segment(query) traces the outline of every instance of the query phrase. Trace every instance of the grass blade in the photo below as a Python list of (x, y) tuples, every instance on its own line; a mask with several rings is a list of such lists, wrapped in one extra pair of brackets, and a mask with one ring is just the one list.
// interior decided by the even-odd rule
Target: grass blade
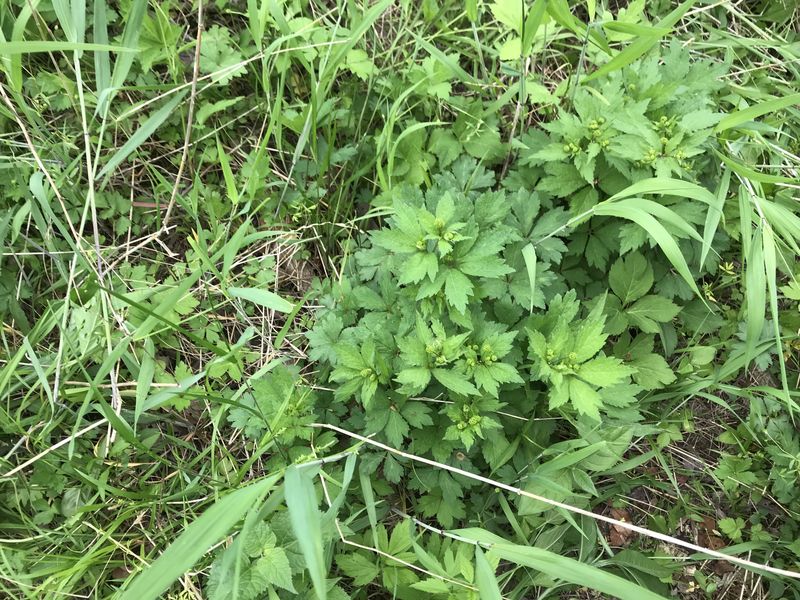
[(706, 216), (703, 233), (703, 244), (700, 261), (700, 266), (704, 265), (714, 237), (716, 233), (722, 214), (723, 206), (727, 197), (730, 183), (731, 171), (727, 168), (724, 172), (716, 193), (716, 202), (714, 206), (710, 206)]
[(755, 355), (754, 350), (756, 344), (760, 341), (764, 326), (766, 309), (766, 277), (763, 253), (763, 230), (759, 228), (753, 236), (750, 251), (746, 258), (746, 268), (744, 276), (745, 284), (746, 312), (746, 362), (748, 365)]
[(290, 313), (294, 308), (293, 304), (276, 294), (267, 290), (252, 288), (246, 288), (230, 287), (227, 291), (232, 297), (242, 299), (264, 307), (273, 310), (284, 313)]
[(800, 104), (800, 93), (796, 93), (784, 97), (774, 98), (735, 112), (729, 114), (720, 121), (714, 130), (719, 133), (746, 123), (766, 114), (780, 110), (796, 104)]
[(477, 527), (455, 531), (459, 536), (467, 538), (484, 545), (488, 545), (492, 553), (504, 560), (540, 571), (551, 577), (577, 585), (587, 587), (624, 600), (666, 600), (661, 596), (643, 587), (595, 567), (541, 548), (511, 544), (504, 540), (498, 544), (499, 537)]
[(139, 128), (112, 157), (104, 166), (98, 175), (98, 179), (102, 179), (108, 175), (155, 132), (159, 127), (174, 111), (183, 99), (186, 93), (179, 93), (166, 104), (147, 119)]
[[(105, 51), (97, 51), (94, 55), (96, 87), (96, 91), (99, 97), (102, 91), (110, 87), (111, 74), (110, 57), (109, 52)], [(106, 0), (94, 0), (94, 13), (93, 30), (94, 42), (101, 44), (108, 44), (107, 18), (106, 11)]]
[(326, 569), (324, 564), (321, 522), (321, 517), (313, 484), (309, 476), (294, 466), (288, 469), (285, 476), (285, 496), (292, 527), (305, 560), (317, 597), (321, 600), (325, 600), (327, 595), (326, 576)]
[(593, 210), (596, 215), (614, 216), (632, 221), (644, 229), (656, 242), (661, 248), (667, 258), (676, 270), (696, 294), (700, 297), (700, 292), (695, 282), (687, 263), (676, 242), (666, 229), (650, 214), (628, 199), (613, 203), (597, 205)]
[(187, 571), (215, 544), (219, 542), (246, 513), (259, 503), (260, 498), (269, 491), (279, 479), (281, 475), (274, 475), (266, 479), (239, 489), (219, 500), (189, 525), (155, 562), (135, 577), (130, 585), (122, 594), (122, 600), (156, 600), (183, 574)]
[(531, 242), (522, 249), (522, 255), (525, 262), (527, 272), (529, 280), (531, 296), (530, 307), (530, 313), (533, 312), (536, 276), (537, 259), (535, 249)]
[(494, 570), (487, 560), (480, 546), (475, 546), (475, 559), (476, 563), (475, 570), (475, 577), (481, 600), (501, 600), (502, 596), (496, 579)]
[(115, 46), (106, 44), (86, 43), (82, 43), (66, 41), (11, 41), (9, 42), (0, 42), (0, 55), (9, 55), (52, 52), (67, 51), (101, 51), (112, 52), (132, 55), (138, 52), (136, 49), (120, 46)]
[(651, 35), (641, 36), (603, 65), (582, 80), (586, 82), (607, 75), (612, 72), (623, 68), (631, 64), (655, 46), (662, 37), (667, 34), (688, 10), (694, 4), (695, 0), (687, 0), (660, 21)]

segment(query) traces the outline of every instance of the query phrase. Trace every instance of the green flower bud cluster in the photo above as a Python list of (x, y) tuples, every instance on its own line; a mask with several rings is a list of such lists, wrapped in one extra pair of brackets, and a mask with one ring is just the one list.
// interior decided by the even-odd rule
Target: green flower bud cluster
[(468, 428), (478, 427), (482, 421), (482, 417), (477, 412), (473, 406), (466, 404), (462, 406), (461, 412), (461, 416), (456, 423), (456, 428), (463, 431)]
[(442, 352), (442, 343), (440, 340), (436, 340), (430, 344), (426, 345), (426, 353), (433, 358), (434, 362), (436, 366), (444, 366), (449, 362), (446, 356)]

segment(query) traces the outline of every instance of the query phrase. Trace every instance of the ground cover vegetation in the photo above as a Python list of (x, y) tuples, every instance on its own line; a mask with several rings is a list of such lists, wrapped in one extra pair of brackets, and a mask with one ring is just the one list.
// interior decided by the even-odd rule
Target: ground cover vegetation
[(800, 213), (798, 209), (800, 17), (792, 1), (476, 0), (194, 0), (4, 0), (0, 6), (0, 552), (0, 596), (11, 598), (331, 599), (404, 598), (800, 598)]

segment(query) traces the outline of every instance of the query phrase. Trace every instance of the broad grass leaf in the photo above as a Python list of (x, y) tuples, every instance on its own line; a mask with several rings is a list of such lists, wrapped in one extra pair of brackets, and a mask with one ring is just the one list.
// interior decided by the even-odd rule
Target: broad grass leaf
[(617, 54), (608, 62), (586, 77), (583, 81), (589, 81), (601, 77), (630, 65), (656, 45), (661, 38), (668, 33), (695, 2), (695, 0), (687, 0), (659, 21), (651, 34), (641, 36), (636, 39), (623, 50)]
[(280, 296), (270, 291), (256, 288), (249, 288), (229, 287), (228, 292), (232, 297), (242, 299), (272, 310), (284, 313), (290, 313), (294, 309), (294, 305)]
[(246, 513), (257, 505), (261, 497), (269, 491), (280, 478), (280, 475), (274, 475), (259, 482), (243, 487), (220, 499), (189, 525), (155, 562), (138, 574), (121, 596), (121, 600), (156, 600), (182, 575), (187, 571), (213, 546), (226, 536), (230, 530)]
[(536, 547), (530, 547), (506, 543), (491, 546), (492, 552), (504, 560), (540, 571), (556, 579), (560, 579), (579, 586), (586, 587), (623, 600), (665, 600), (663, 596), (652, 592), (644, 587), (598, 568), (558, 554)]
[(694, 292), (700, 297), (700, 292), (696, 284), (686, 261), (675, 240), (659, 222), (650, 214), (639, 207), (638, 203), (627, 200), (623, 200), (614, 203), (597, 205), (593, 210), (596, 215), (614, 216), (632, 221), (644, 229), (652, 237), (662, 250), (669, 261)]
[(98, 180), (110, 175), (127, 157), (141, 146), (164, 122), (175, 110), (183, 100), (186, 92), (182, 92), (177, 94), (168, 102), (146, 120), (113, 155), (110, 159), (103, 167), (97, 176)]
[(501, 600), (502, 596), (495, 576), (495, 572), (489, 563), (480, 547), (481, 546), (475, 546), (475, 578), (478, 588), (481, 600)]
[(321, 523), (321, 514), (318, 507), (316, 495), (312, 481), (308, 474), (303, 472), (294, 465), (287, 470), (285, 477), (285, 496), (293, 531), (297, 540), (306, 563), (317, 597), (321, 600), (325, 600), (327, 596), (326, 571), (324, 560), (324, 553)]
[(748, 363), (754, 356), (755, 345), (760, 341), (764, 326), (766, 310), (766, 275), (764, 262), (762, 237), (763, 231), (759, 228), (753, 237), (749, 254), (746, 258), (746, 267), (744, 276), (745, 284), (746, 312), (746, 336), (745, 345), (746, 351), (745, 356)]
[(790, 95), (771, 99), (738, 111), (729, 114), (720, 121), (714, 130), (718, 133), (722, 132), (753, 120), (763, 115), (783, 109), (796, 104), (800, 104), (800, 93), (796, 93)]

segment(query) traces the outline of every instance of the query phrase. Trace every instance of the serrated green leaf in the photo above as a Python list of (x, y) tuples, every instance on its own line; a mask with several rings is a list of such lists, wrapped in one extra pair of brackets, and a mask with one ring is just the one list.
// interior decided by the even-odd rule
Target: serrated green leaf
[(654, 281), (652, 268), (646, 258), (638, 252), (634, 252), (617, 260), (612, 266), (609, 273), (609, 285), (616, 296), (621, 300), (623, 304), (627, 304), (640, 298), (646, 294), (652, 286)]
[(668, 299), (661, 296), (649, 295), (639, 299), (624, 311), (630, 322), (646, 333), (659, 333), (661, 330), (659, 323), (668, 323), (680, 312), (681, 308)]
[(443, 385), (447, 388), (459, 394), (466, 395), (473, 395), (479, 393), (474, 385), (468, 380), (464, 374), (452, 370), (436, 368), (432, 370), (433, 376)]
[(577, 374), (582, 380), (595, 386), (602, 387), (612, 386), (619, 383), (623, 382), (626, 378), (634, 373), (635, 369), (624, 365), (621, 360), (614, 357), (598, 357), (582, 364), (578, 369)]

